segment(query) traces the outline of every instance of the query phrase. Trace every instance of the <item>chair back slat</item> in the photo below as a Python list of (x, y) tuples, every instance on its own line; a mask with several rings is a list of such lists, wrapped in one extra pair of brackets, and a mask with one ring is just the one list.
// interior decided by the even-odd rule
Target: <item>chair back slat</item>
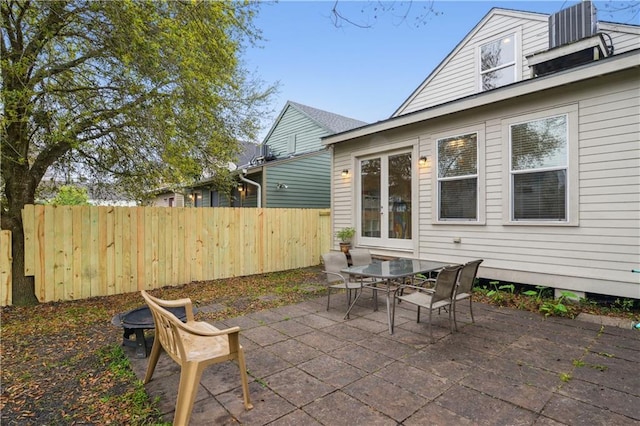
[(347, 268), (348, 264), (346, 256), (343, 252), (329, 252), (323, 254), (322, 257), (324, 265), (324, 271), (334, 273), (332, 274), (327, 274), (327, 282), (332, 283), (337, 281), (341, 281), (340, 277), (333, 274), (338, 274), (348, 281), (348, 274), (344, 274), (340, 272), (343, 269)]
[(462, 267), (460, 264), (455, 266), (449, 266), (441, 269), (437, 276), (433, 295), (432, 296), (432, 304), (442, 300), (451, 300), (455, 286), (456, 285), (459, 272)]
[(471, 261), (465, 264), (460, 272), (458, 280), (458, 286), (457, 293), (471, 293), (477, 273), (479, 266), (483, 261), (483, 259), (479, 259), (477, 260)]
[(371, 254), (369, 250), (360, 248), (361, 249), (349, 249), (349, 253), (351, 257), (351, 261), (353, 266), (363, 266), (371, 264), (373, 260)]
[(160, 306), (156, 301), (157, 299), (143, 292), (144, 299), (148, 305), (154, 319), (155, 325), (155, 338), (159, 340), (164, 349), (177, 363), (181, 364), (182, 360), (186, 359), (186, 355), (180, 332), (180, 328), (178, 323), (182, 322), (174, 314)]

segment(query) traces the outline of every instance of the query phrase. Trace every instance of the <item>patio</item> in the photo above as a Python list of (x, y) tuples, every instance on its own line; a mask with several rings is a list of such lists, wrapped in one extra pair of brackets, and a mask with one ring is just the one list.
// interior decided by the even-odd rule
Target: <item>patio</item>
[[(244, 411), (237, 367), (230, 363), (214, 365), (204, 372), (191, 419), (191, 425), (245, 424), (250, 425), (366, 425), (481, 424), (509, 425), (596, 424), (619, 425), (640, 424), (640, 331), (597, 323), (543, 316), (534, 313), (474, 303), (475, 324), (471, 324), (467, 305), (459, 306), (458, 333), (450, 334), (447, 314), (433, 316), (435, 344), (429, 344), (428, 322), (416, 324), (414, 307), (399, 305), (396, 310), (396, 327), (393, 336), (388, 333), (386, 312), (381, 295), (380, 311), (373, 312), (368, 292), (351, 311), (351, 320), (343, 320), (346, 302), (343, 294), (332, 295), (332, 309), (326, 312), (326, 297), (228, 320), (217, 327), (240, 326), (251, 381), (250, 389), (254, 410)], [(151, 397), (159, 397), (159, 405), (166, 421), (171, 423), (179, 379), (179, 367), (163, 353), (147, 390)], [(135, 374), (142, 380), (148, 360), (135, 358), (135, 349), (126, 346)], [(200, 310), (213, 309), (217, 306), (198, 306)]]

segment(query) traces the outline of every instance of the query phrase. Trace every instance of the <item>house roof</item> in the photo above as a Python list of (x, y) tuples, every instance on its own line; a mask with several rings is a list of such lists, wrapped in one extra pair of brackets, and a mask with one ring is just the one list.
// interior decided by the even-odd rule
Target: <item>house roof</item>
[(541, 91), (611, 74), (630, 69), (640, 69), (640, 48), (616, 55), (574, 68), (543, 76), (521, 81), (487, 91), (478, 93), (459, 99), (395, 117), (359, 128), (341, 133), (323, 137), (322, 140), (325, 145), (330, 145), (409, 125), (475, 108)]
[(264, 140), (267, 141), (289, 107), (294, 108), (331, 134), (339, 133), (369, 124), (363, 121), (322, 110), (291, 101), (287, 101)]
[(260, 154), (261, 146), (253, 142), (240, 142), (240, 146), (242, 147), (242, 151), (238, 154), (238, 158), (237, 162), (238, 166), (249, 165), (256, 156)]
[[(390, 117), (395, 117), (401, 114), (404, 109), (431, 81), (458, 53), (476, 34), (490, 19), (497, 15), (501, 15), (506, 16), (547, 22), (551, 14), (493, 7), (489, 11), (443, 60), (410, 95), (393, 113)], [(610, 22), (599, 20), (598, 23), (601, 31), (615, 29), (616, 26), (623, 26), (628, 30), (636, 31), (640, 26), (633, 24), (623, 24)]]

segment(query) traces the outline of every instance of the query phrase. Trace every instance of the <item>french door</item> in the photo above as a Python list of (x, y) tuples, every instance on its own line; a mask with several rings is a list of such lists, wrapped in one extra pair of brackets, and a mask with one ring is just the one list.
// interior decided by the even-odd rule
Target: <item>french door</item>
[(377, 154), (359, 159), (358, 200), (358, 220), (359, 244), (390, 248), (412, 248), (412, 171), (411, 150), (381, 154)]

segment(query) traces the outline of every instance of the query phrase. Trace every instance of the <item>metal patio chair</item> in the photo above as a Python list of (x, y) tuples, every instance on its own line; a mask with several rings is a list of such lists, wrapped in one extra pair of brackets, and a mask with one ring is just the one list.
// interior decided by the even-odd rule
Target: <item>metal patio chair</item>
[[(429, 309), (429, 330), (431, 342), (434, 343), (432, 328), (432, 314), (435, 309), (448, 308), (449, 320), (451, 331), (453, 332), (452, 316), (453, 298), (458, 275), (462, 267), (460, 264), (454, 266), (448, 266), (440, 270), (435, 281), (435, 285), (433, 289), (425, 289), (424, 287), (406, 284), (399, 286), (394, 293), (391, 322), (391, 331), (393, 332), (395, 317), (396, 302), (406, 302), (417, 306), (417, 322), (420, 323), (420, 316), (421, 308)], [(410, 289), (411, 292), (405, 291)]]
[(329, 310), (330, 304), (330, 297), (332, 289), (343, 289), (347, 291), (347, 314), (349, 311), (349, 307), (351, 306), (352, 292), (356, 292), (353, 296), (355, 301), (358, 295), (357, 291), (362, 290), (362, 283), (359, 281), (351, 281), (348, 274), (341, 273), (342, 270), (348, 267), (348, 261), (345, 253), (341, 252), (329, 252), (322, 255), (324, 268), (323, 272), (326, 274), (328, 290), (327, 299), (327, 311)]
[[(149, 307), (155, 321), (155, 336), (144, 381), (146, 385), (151, 379), (162, 349), (181, 367), (180, 379), (173, 423), (177, 425), (188, 425), (201, 377), (204, 370), (207, 366), (225, 361), (236, 360), (239, 368), (244, 400), (244, 405), (247, 410), (253, 408), (249, 398), (248, 379), (243, 349), (239, 342), (240, 327), (234, 327), (221, 330), (206, 322), (194, 320), (191, 300), (187, 298), (169, 301), (155, 298), (142, 289), (141, 293)], [(174, 314), (164, 308), (175, 308), (184, 307), (186, 315), (186, 323), (181, 322)]]
[(483, 259), (479, 259), (477, 260), (471, 261), (464, 264), (459, 274), (458, 281), (454, 295), (453, 302), (453, 315), (455, 330), (458, 331), (456, 317), (456, 306), (458, 302), (465, 299), (469, 299), (469, 306), (472, 323), (475, 323), (472, 308), (472, 291), (479, 266), (483, 261)]

